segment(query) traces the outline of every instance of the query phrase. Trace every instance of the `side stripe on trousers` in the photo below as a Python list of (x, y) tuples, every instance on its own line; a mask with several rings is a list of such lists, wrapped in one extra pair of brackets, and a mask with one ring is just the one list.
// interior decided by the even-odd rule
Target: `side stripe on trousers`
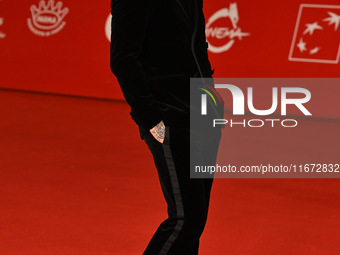
[(166, 255), (175, 241), (179, 234), (182, 229), (184, 222), (184, 209), (178, 179), (171, 151), (170, 144), (170, 136), (169, 127), (166, 127), (165, 134), (165, 139), (163, 144), (163, 148), (168, 169), (174, 197), (176, 207), (176, 211), (177, 221), (173, 232), (164, 244), (159, 254), (160, 255)]

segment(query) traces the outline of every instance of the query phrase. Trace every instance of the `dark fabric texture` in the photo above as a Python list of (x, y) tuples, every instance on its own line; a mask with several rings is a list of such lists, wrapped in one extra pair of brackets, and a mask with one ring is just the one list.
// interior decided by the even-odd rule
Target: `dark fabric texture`
[[(212, 77), (212, 72), (207, 52), (207, 44), (205, 34), (205, 22), (202, 9), (203, 0), (111, 0), (112, 19), (111, 50), (111, 68), (118, 80), (126, 100), (131, 107), (131, 115), (134, 121), (138, 124), (141, 136), (145, 141), (153, 156), (163, 193), (168, 206), (168, 218), (162, 222), (144, 251), (144, 255), (198, 255), (199, 240), (204, 228), (207, 219), (212, 179), (190, 179), (190, 153), (195, 152), (202, 164), (215, 165), (218, 146), (220, 140), (221, 130), (217, 129), (191, 130), (190, 125), (190, 77)], [(163, 144), (159, 143), (152, 135), (149, 130), (158, 124), (162, 119), (166, 126), (165, 139)], [(196, 141), (191, 151), (190, 141), (193, 133)]]
[[(176, 109), (181, 116), (188, 111), (189, 99), (189, 78), (201, 76), (211, 77), (211, 66), (208, 59), (205, 32), (205, 22), (202, 9), (203, 5), (202, 0), (111, 0), (112, 19), (111, 50), (110, 64), (112, 71), (116, 76), (123, 92), (125, 99), (131, 107), (131, 115), (133, 119), (140, 127), (141, 136), (145, 132), (153, 127), (162, 120), (166, 119), (174, 123), (174, 110)], [(174, 96), (168, 106), (163, 100), (166, 93)], [(172, 85), (168, 83), (167, 78), (171, 79)]]
[[(213, 182), (212, 178), (190, 179), (190, 156), (189, 129), (180, 127), (166, 127), (165, 139), (163, 144), (159, 143), (150, 132), (145, 132), (144, 139), (150, 150), (153, 156), (158, 173), (160, 182), (164, 196), (168, 205), (168, 218), (161, 223), (143, 254), (148, 255), (164, 254), (171, 255), (198, 255), (199, 240), (204, 228), (207, 219), (211, 188)], [(198, 144), (192, 150), (201, 155), (202, 164), (210, 165), (214, 165), (216, 161), (216, 156), (221, 134), (221, 129), (210, 129), (200, 133), (198, 139), (202, 142)]]

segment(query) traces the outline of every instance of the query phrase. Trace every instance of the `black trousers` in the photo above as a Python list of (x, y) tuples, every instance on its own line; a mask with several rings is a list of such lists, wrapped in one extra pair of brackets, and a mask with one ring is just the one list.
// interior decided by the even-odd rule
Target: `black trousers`
[[(166, 126), (164, 144), (159, 143), (149, 131), (144, 135), (144, 139), (150, 150), (154, 159), (163, 193), (168, 206), (168, 218), (162, 222), (153, 236), (146, 249), (143, 254), (146, 255), (198, 255), (199, 240), (205, 226), (207, 219), (211, 188), (213, 182), (213, 178), (197, 179), (190, 178), (190, 129), (182, 127), (172, 127)], [(204, 132), (200, 138), (203, 142), (199, 144), (203, 145), (193, 149), (197, 152), (201, 154), (206, 164), (215, 165), (217, 152), (221, 134), (220, 130), (214, 130), (210, 133)]]

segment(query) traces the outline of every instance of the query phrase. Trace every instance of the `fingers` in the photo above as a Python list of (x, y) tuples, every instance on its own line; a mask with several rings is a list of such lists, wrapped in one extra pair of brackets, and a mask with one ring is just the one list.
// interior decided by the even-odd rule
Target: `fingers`
[(156, 126), (151, 129), (150, 128), (150, 132), (153, 136), (158, 142), (162, 143), (164, 142), (165, 132), (165, 126), (162, 120), (161, 122), (159, 122)]

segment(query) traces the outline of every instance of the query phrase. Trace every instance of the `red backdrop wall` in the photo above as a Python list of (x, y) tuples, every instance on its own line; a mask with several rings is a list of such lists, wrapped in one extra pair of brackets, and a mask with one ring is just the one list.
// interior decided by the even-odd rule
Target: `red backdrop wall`
[[(110, 5), (110, 0), (91, 1), (87, 0), (79, 1), (23, 0), (19, 1), (1, 0), (0, 7), (0, 87), (36, 91), (104, 98), (121, 99), (123, 98), (116, 80), (109, 69), (109, 42), (108, 38)], [(210, 44), (209, 53), (216, 77), (339, 77), (340, 37), (340, 0), (310, 0), (306, 1), (298, 0), (273, 1), (269, 0), (257, 1), (253, 0), (217, 0), (203, 2), (207, 26), (207, 38)], [(311, 91), (312, 99), (308, 104), (309, 110), (316, 116), (332, 118), (340, 118), (338, 96), (340, 92), (340, 86), (314, 83), (303, 86)], [(262, 100), (260, 95), (256, 100)]]

